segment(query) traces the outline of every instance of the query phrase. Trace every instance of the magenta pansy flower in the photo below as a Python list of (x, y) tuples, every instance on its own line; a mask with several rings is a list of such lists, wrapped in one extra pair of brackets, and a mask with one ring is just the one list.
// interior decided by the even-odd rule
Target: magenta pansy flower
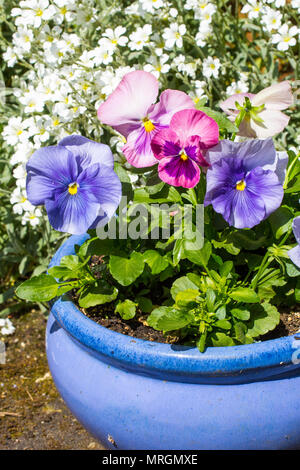
[(231, 96), (220, 104), (221, 109), (228, 114), (230, 120), (235, 121), (240, 112), (236, 105), (237, 102), (239, 106), (244, 106), (245, 102), (245, 98), (248, 98), (251, 106), (247, 112), (239, 127), (239, 135), (247, 137), (252, 137), (261, 139), (265, 139), (273, 136), (282, 131), (287, 125), (289, 121), (289, 117), (281, 112), (293, 104), (293, 97), (290, 85), (288, 81), (284, 81), (265, 88), (256, 94), (248, 93), (244, 93), (236, 94)]
[(193, 100), (186, 93), (176, 90), (172, 90), (168, 89), (161, 93), (159, 102), (155, 104), (158, 94), (159, 89), (158, 81), (155, 76), (150, 73), (138, 70), (129, 73), (125, 75), (116, 89), (98, 109), (98, 118), (105, 124), (109, 125), (119, 132), (127, 139), (127, 143), (122, 149), (129, 163), (136, 167), (148, 167), (157, 163), (151, 148), (151, 141), (154, 135), (160, 130), (169, 126), (170, 121), (174, 113), (183, 109), (194, 108)]
[(200, 178), (200, 166), (206, 167), (208, 164), (204, 156), (205, 150), (217, 144), (219, 139), (219, 129), (217, 123), (211, 118), (201, 111), (193, 109), (187, 109), (175, 113), (171, 120), (169, 128), (158, 131), (154, 136), (152, 140), (151, 145), (155, 157), (159, 160), (158, 171), (161, 180), (173, 186), (181, 186), (187, 188), (192, 188), (197, 184)]

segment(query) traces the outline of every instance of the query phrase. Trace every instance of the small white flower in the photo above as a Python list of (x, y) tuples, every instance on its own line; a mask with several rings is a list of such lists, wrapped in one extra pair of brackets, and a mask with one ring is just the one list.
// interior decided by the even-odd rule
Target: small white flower
[(40, 222), (40, 218), (42, 215), (42, 213), (40, 209), (36, 207), (32, 206), (31, 207), (28, 211), (27, 210), (24, 214), (21, 221), (22, 225), (26, 225), (28, 223), (33, 227), (38, 225)]
[[(275, 0), (275, 6), (278, 8), (285, 6), (286, 2), (286, 0)], [(268, 4), (269, 3), (274, 3), (274, 0), (266, 0)]]
[(209, 56), (203, 60), (203, 65), (202, 63), (203, 69), (203, 75), (207, 78), (208, 78), (212, 77), (217, 78), (219, 74), (219, 70), (221, 66), (220, 60), (217, 58), (213, 59), (215, 58)]
[(278, 50), (283, 51), (287, 51), (290, 46), (294, 46), (296, 43), (296, 39), (293, 37), (299, 33), (297, 26), (293, 26), (289, 28), (289, 27), (286, 23), (279, 28), (278, 33), (273, 35), (272, 39), (272, 43), (277, 44), (277, 46)]
[(137, 30), (131, 34), (130, 33), (129, 39), (130, 37), (130, 41), (128, 45), (131, 50), (142, 50), (144, 46), (148, 45), (150, 38), (151, 33), (152, 35), (152, 26), (148, 24), (147, 24), (142, 27), (137, 28)]
[(24, 0), (20, 2), (20, 9), (13, 9), (11, 13), (15, 16), (18, 16), (15, 22), (17, 26), (26, 26), (30, 25), (35, 28), (39, 28), (43, 20), (46, 21), (50, 20), (55, 14), (55, 9), (54, 5), (49, 5), (49, 0)]
[(24, 111), (25, 113), (42, 112), (44, 107), (44, 102), (43, 95), (31, 87), (29, 90), (24, 93), (24, 95), (19, 98), (19, 101), (25, 106)]
[(276, 30), (280, 28), (281, 26), (282, 14), (278, 11), (268, 7), (266, 7), (262, 17), (262, 22), (265, 24), (267, 31), (271, 32), (272, 30)]
[(179, 25), (176, 23), (170, 24), (170, 28), (166, 28), (165, 32), (163, 33), (163, 37), (165, 41), (165, 47), (168, 49), (172, 49), (175, 44), (178, 48), (182, 48), (183, 44), (183, 40), (182, 37), (186, 32), (186, 26), (183, 24)]
[(199, 30), (195, 37), (195, 41), (196, 43), (199, 47), (203, 47), (205, 46), (210, 35), (212, 31), (211, 26), (209, 23), (205, 22), (201, 22), (200, 25)]
[(164, 5), (164, 1), (162, 0), (140, 0), (140, 3), (142, 7), (146, 12), (150, 13), (154, 13), (155, 11), (156, 10), (163, 7)]
[(202, 7), (196, 9), (195, 12), (195, 18), (201, 20), (211, 23), (213, 15), (216, 11), (217, 9), (215, 5), (213, 4), (204, 4), (200, 6)]
[(31, 47), (31, 43), (33, 39), (33, 35), (32, 30), (25, 28), (20, 27), (17, 30), (13, 35), (13, 42), (16, 46), (18, 48), (27, 53), (30, 51)]
[(299, 13), (300, 11), (300, 0), (292, 0), (291, 3), (292, 8), (297, 9)]
[(13, 117), (9, 119), (7, 126), (4, 129), (2, 134), (5, 141), (10, 145), (15, 145), (18, 143), (22, 143), (28, 140), (29, 136), (27, 130), (29, 125), (28, 120), (24, 120), (20, 117)]
[(15, 328), (12, 323), (11, 320), (7, 319), (0, 319), (0, 331), (1, 335), (11, 335), (15, 332)]
[(170, 69), (170, 65), (166, 63), (168, 61), (169, 57), (167, 54), (163, 54), (159, 57), (151, 56), (149, 59), (149, 63), (144, 66), (144, 70), (151, 73), (158, 79), (160, 75), (161, 74), (168, 73)]
[(99, 42), (100, 46), (104, 46), (107, 50), (111, 50), (112, 52), (118, 47), (116, 46), (120, 46), (124, 47), (128, 43), (128, 38), (123, 34), (126, 32), (126, 28), (121, 26), (119, 26), (114, 30), (110, 28), (106, 29), (102, 37)]
[(178, 15), (178, 10), (175, 8), (171, 8), (169, 11), (169, 13), (172, 18), (176, 18)]
[(226, 89), (226, 94), (229, 96), (234, 95), (232, 94), (245, 93), (249, 91), (249, 89), (248, 84), (242, 80), (238, 80), (237, 82), (232, 82)]
[(18, 56), (15, 49), (9, 46), (3, 54), (3, 56), (2, 56), (8, 67), (13, 67), (17, 61), (18, 57)]
[(11, 195), (10, 202), (13, 206), (13, 212), (19, 215), (22, 215), (22, 213), (31, 210), (31, 205), (27, 198), (26, 191), (24, 187), (23, 188), (19, 186), (14, 189), (14, 190)]
[(258, 18), (261, 13), (263, 9), (263, 5), (257, 0), (248, 0), (248, 3), (242, 8), (241, 13), (248, 14), (248, 16), (251, 20), (252, 19)]

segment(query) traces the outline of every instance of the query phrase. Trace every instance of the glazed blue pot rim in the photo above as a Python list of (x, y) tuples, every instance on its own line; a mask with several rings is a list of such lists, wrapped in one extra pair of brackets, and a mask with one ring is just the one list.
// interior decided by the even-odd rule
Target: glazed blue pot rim
[[(197, 348), (158, 343), (135, 338), (115, 332), (100, 325), (87, 317), (77, 308), (73, 302), (62, 297), (55, 301), (52, 305), (51, 311), (61, 327), (78, 342), (85, 347), (122, 366), (132, 368), (137, 367), (144, 371), (153, 370), (163, 374), (175, 373), (181, 375), (197, 374), (219, 376), (240, 374), (259, 369), (274, 369), (284, 366), (289, 366), (293, 369), (299, 369), (300, 365), (296, 365), (292, 363), (294, 335), (252, 344), (226, 347), (208, 347), (204, 353), (200, 353)], [(75, 245), (79, 245), (89, 238), (88, 234), (71, 236), (58, 250), (50, 263), (50, 267), (58, 265), (63, 256), (74, 254)]]

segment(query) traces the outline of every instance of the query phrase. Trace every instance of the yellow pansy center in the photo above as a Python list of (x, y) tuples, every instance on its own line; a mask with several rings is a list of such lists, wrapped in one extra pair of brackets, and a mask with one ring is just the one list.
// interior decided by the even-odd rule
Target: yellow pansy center
[(146, 132), (150, 132), (154, 130), (155, 128), (155, 127), (151, 120), (147, 119), (146, 118), (143, 122), (144, 126)]
[(183, 150), (180, 154), (180, 158), (183, 162), (184, 161), (188, 160), (189, 157), (188, 156)]
[(236, 184), (236, 189), (239, 191), (244, 191), (245, 187), (246, 189), (246, 184), (244, 180), (243, 179), (239, 181)]
[(68, 190), (71, 195), (75, 195), (77, 193), (79, 185), (75, 182), (70, 184), (69, 185)]

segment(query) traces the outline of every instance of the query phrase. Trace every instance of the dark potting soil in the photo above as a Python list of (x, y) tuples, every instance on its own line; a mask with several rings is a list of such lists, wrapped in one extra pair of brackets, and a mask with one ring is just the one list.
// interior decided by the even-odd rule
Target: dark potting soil
[[(123, 320), (119, 315), (114, 313), (113, 305), (109, 305), (105, 306), (98, 306), (80, 310), (88, 317), (97, 323), (107, 328), (120, 333), (137, 338), (162, 343), (179, 343), (179, 337), (169, 335), (165, 337), (162, 332), (154, 330), (154, 329), (147, 325), (147, 316), (138, 311), (136, 317), (131, 320)], [(300, 331), (300, 310), (290, 309), (288, 312), (286, 311), (280, 313), (280, 322), (275, 329), (264, 335), (259, 338), (262, 341), (273, 339), (294, 334)]]
[[(85, 315), (97, 323), (111, 330), (133, 337), (145, 340), (161, 343), (180, 343), (179, 338), (171, 335), (165, 335), (161, 332), (153, 329), (147, 323), (147, 316), (138, 309), (135, 318), (131, 320), (123, 320), (120, 315), (114, 313), (114, 303), (105, 305), (92, 307), (87, 309), (79, 308)], [(257, 339), (264, 341), (292, 335), (300, 331), (300, 311), (299, 307), (290, 308), (291, 307), (279, 308), (280, 314), (280, 322), (275, 329)], [(103, 262), (102, 257), (93, 256), (91, 262), (92, 269)], [(73, 299), (78, 306), (75, 294)]]

